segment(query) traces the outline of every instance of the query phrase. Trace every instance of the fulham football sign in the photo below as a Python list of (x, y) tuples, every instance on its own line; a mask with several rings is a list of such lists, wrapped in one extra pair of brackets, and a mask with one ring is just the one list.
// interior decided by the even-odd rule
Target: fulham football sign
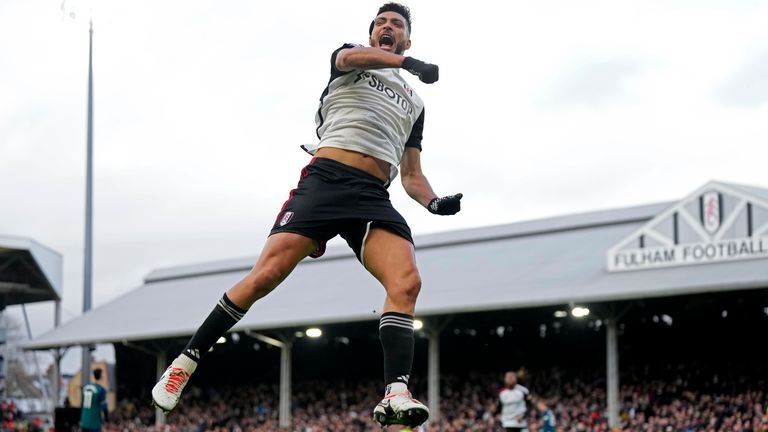
[(711, 182), (650, 221), (613, 247), (607, 254), (607, 270), (613, 272), (749, 259), (768, 258), (768, 190)]

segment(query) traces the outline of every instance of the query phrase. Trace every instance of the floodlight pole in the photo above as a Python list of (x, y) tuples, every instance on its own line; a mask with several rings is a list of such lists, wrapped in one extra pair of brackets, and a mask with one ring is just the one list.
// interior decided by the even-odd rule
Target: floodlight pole
[[(92, 63), (93, 51), (93, 25), (91, 19), (89, 29), (88, 87), (87, 128), (87, 151), (86, 174), (86, 200), (85, 223), (84, 267), (83, 313), (87, 313), (91, 309), (92, 291), (92, 237), (93, 183), (93, 71)], [(90, 383), (91, 363), (90, 346), (82, 345), (81, 385), (86, 385)]]

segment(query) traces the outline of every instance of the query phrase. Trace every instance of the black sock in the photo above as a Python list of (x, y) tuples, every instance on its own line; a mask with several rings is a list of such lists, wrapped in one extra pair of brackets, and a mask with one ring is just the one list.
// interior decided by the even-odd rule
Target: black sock
[(379, 333), (384, 355), (384, 366), (385, 384), (388, 385), (395, 382), (400, 382), (407, 385), (410, 376), (414, 352), (414, 340), (413, 317), (409, 315), (395, 312), (387, 312), (381, 315)]
[(216, 342), (224, 334), (242, 318), (247, 311), (239, 307), (232, 302), (225, 293), (213, 310), (190, 340), (183, 351), (184, 354), (197, 362)]

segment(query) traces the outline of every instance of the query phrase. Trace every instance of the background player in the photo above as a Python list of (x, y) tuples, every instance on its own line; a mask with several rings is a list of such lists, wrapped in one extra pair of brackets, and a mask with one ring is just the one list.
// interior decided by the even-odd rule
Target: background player
[(556, 418), (554, 412), (549, 408), (545, 399), (539, 398), (536, 402), (536, 407), (540, 413), (541, 423), (540, 428), (540, 432), (556, 432)]
[[(109, 415), (107, 401), (107, 393), (103, 386), (102, 386), (95, 381), (84, 386), (82, 390), (81, 411), (80, 425), (83, 432), (100, 432), (102, 427), (102, 420), (107, 423)], [(97, 381), (101, 380), (102, 370), (97, 368), (93, 370), (93, 378)]]
[(504, 387), (499, 396), (499, 402), (501, 406), (501, 420), (502, 426), (506, 432), (527, 432), (527, 421), (526, 417), (527, 411), (527, 402), (529, 394), (529, 390), (525, 387), (519, 384), (517, 373), (510, 371), (505, 374), (504, 381)]

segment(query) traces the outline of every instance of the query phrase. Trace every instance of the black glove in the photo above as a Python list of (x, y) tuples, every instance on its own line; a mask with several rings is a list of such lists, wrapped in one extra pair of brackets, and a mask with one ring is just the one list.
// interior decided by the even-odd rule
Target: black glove
[(439, 78), (439, 68), (437, 65), (426, 63), (411, 57), (405, 57), (405, 58), (402, 64), (402, 68), (417, 76), (423, 82), (429, 84), (436, 82)]
[(460, 211), (460, 201), (464, 194), (460, 193), (458, 194), (439, 198), (435, 198), (430, 201), (427, 208), (431, 213), (441, 215), (452, 215)]

